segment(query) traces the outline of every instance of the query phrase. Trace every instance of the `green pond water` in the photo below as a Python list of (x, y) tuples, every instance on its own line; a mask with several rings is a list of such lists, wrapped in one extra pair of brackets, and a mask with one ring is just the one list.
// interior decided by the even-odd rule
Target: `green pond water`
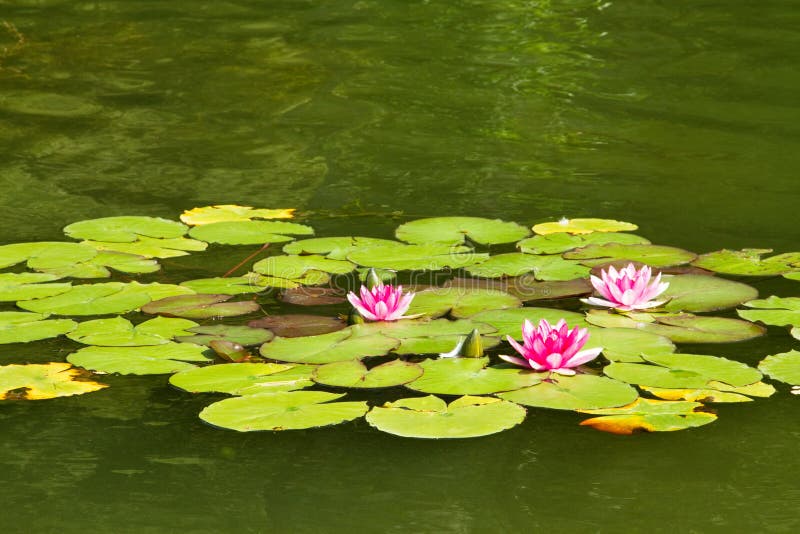
[[(222, 203), (299, 208), (319, 235), (390, 236), (399, 223), (422, 216), (473, 215), (532, 223), (566, 217), (606, 217), (634, 221), (651, 241), (701, 252), (726, 248), (800, 249), (800, 108), (799, 104), (800, 12), (791, 0), (447, 1), (387, 0), (162, 2), (146, 1), (0, 0), (0, 51), (0, 243), (65, 239), (60, 228), (80, 219), (126, 214), (177, 217), (185, 208)], [(524, 424), (496, 436), (458, 441), (407, 440), (375, 431), (362, 420), (326, 429), (245, 434), (209, 428), (196, 415), (217, 396), (191, 396), (167, 386), (166, 377), (107, 376), (111, 389), (81, 397), (0, 404), (0, 531), (9, 532), (215, 533), (228, 532), (795, 532), (800, 526), (799, 400), (782, 384), (772, 399), (716, 407), (720, 420), (698, 430), (619, 437), (578, 426), (583, 417), (571, 412), (531, 409)], [(164, 261), (162, 282), (219, 275), (252, 250), (218, 248), (183, 259)], [(783, 329), (772, 329), (766, 340), (681, 350), (721, 355), (754, 364), (766, 355), (798, 347)], [(2, 362), (58, 360), (80, 345), (63, 339), (1, 347)], [(797, 281), (755, 281), (762, 294), (799, 295)]]

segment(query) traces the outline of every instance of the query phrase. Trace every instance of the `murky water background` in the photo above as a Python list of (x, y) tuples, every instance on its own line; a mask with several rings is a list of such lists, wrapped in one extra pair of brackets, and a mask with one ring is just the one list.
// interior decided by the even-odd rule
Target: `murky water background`
[[(723, 248), (770, 247), (780, 251), (800, 250), (798, 167), (800, 162), (800, 12), (790, 0), (532, 1), (240, 1), (212, 2), (0, 0), (0, 51), (0, 242), (63, 238), (61, 227), (77, 220), (123, 213), (175, 217), (184, 209), (217, 202), (301, 209), (320, 235), (364, 234), (388, 238), (398, 223), (415, 217), (456, 214), (498, 217), (529, 224), (566, 215), (620, 218), (640, 223), (640, 233), (655, 241), (701, 252)], [(699, 430), (621, 438), (578, 427), (579, 415), (532, 409), (524, 425), (496, 436), (453, 443), (406, 440), (372, 431), (364, 421), (323, 430), (245, 435), (208, 428), (196, 416), (213, 397), (193, 397), (169, 388), (164, 377), (109, 377), (110, 389), (84, 397), (0, 405), (0, 527), (5, 532), (503, 532), (540, 530), (574, 532), (794, 532), (800, 524), (798, 399), (782, 387), (772, 400), (718, 407), (719, 421)], [(777, 328), (768, 340), (702, 349), (751, 363), (795, 344)], [(75, 348), (61, 340), (2, 347), (0, 360), (50, 361)], [(227, 271), (196, 254), (190, 261), (163, 262), (169, 274)], [(763, 294), (798, 295), (797, 283), (758, 282)]]

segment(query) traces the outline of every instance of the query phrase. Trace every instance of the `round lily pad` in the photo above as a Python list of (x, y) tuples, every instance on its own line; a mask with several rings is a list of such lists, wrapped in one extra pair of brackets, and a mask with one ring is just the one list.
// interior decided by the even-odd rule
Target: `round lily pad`
[(618, 408), (609, 408), (594, 410), (581, 410), (582, 412), (601, 416), (585, 420), (579, 423), (583, 426), (590, 426), (598, 430), (618, 434), (630, 434), (644, 431), (648, 432), (675, 431), (704, 425), (713, 422), (718, 418), (714, 414), (697, 410), (702, 409), (702, 404), (697, 402), (653, 400), (640, 397), (630, 405)]
[(687, 313), (679, 314), (649, 314), (645, 313), (628, 315), (613, 313), (603, 310), (591, 310), (586, 316), (586, 320), (591, 324), (602, 327), (632, 328), (666, 337), (676, 343), (724, 343), (742, 341), (760, 336), (765, 333), (765, 329), (751, 322), (727, 318), (707, 316), (700, 316)]
[(459, 287), (473, 289), (485, 289), (503, 291), (512, 295), (525, 302), (537, 300), (549, 300), (586, 295), (592, 293), (593, 289), (588, 279), (576, 279), (565, 281), (551, 281), (543, 282), (535, 280), (535, 276), (531, 273), (518, 277), (501, 279), (467, 278), (456, 277), (446, 282), (445, 287)]
[(775, 393), (774, 387), (761, 381), (741, 387), (730, 386), (721, 382), (712, 381), (700, 389), (689, 388), (683, 389), (670, 389), (645, 386), (638, 386), (643, 390), (661, 399), (668, 400), (682, 400), (706, 403), (724, 403), (749, 402), (754, 400), (750, 397), (768, 397)]
[(311, 227), (294, 223), (275, 221), (247, 221), (231, 221), (206, 224), (192, 227), (189, 234), (192, 238), (212, 243), (231, 245), (258, 245), (268, 243), (291, 241), (293, 239), (292, 235), (310, 235), (315, 232)]
[(116, 282), (76, 285), (68, 291), (55, 296), (18, 302), (17, 306), (24, 309), (40, 313), (49, 313), (61, 315), (73, 315), (77, 316), (115, 314), (125, 313), (139, 308), (152, 300), (174, 295), (190, 293), (190, 289), (179, 286), (166, 284), (140, 284), (136, 282), (124, 283)]
[(268, 330), (240, 325), (217, 324), (219, 325), (206, 325), (190, 327), (184, 335), (175, 339), (180, 342), (192, 343), (208, 346), (212, 341), (219, 340), (223, 340), (230, 341), (245, 346), (250, 346), (259, 345), (272, 339), (275, 335)]
[(379, 334), (373, 335), (355, 336), (350, 329), (313, 336), (289, 338), (277, 337), (270, 342), (261, 346), (260, 353), (266, 358), (288, 362), (321, 364), (353, 359), (358, 359), (371, 356), (382, 356), (399, 345), (399, 341)]
[(374, 408), (368, 413), (366, 418), (370, 425), (384, 432), (404, 437), (435, 439), (480, 437), (500, 432), (516, 426), (524, 420), (526, 413), (524, 408), (516, 404), (494, 398), (465, 396), (455, 400), (448, 405), (440, 399), (432, 397), (403, 399)]
[(674, 352), (676, 347), (669, 338), (644, 331), (628, 328), (609, 328), (589, 327), (589, 338), (586, 346), (603, 347), (603, 356), (610, 361), (643, 362), (642, 355), (655, 354), (666, 354)]
[(77, 395), (92, 392), (109, 386), (90, 380), (83, 370), (73, 368), (70, 364), (61, 362), (53, 362), (45, 364), (9, 365), (0, 366), (0, 400), (35, 400)]
[(190, 393), (213, 392), (227, 393), (234, 395), (243, 395), (302, 389), (314, 384), (310, 377), (316, 366), (269, 363), (231, 363), (202, 367), (197, 367), (182, 371), (171, 376), (169, 382), (174, 386)]
[(82, 344), (105, 346), (143, 346), (167, 344), (174, 336), (189, 335), (187, 329), (197, 326), (195, 322), (183, 319), (157, 317), (134, 326), (131, 322), (120, 316), (114, 318), (93, 320), (80, 323), (73, 331), (68, 334), (69, 338)]
[(228, 205), (215, 205), (211, 206), (199, 207), (184, 211), (180, 218), (185, 223), (192, 226), (208, 224), (220, 222), (241, 221), (247, 221), (253, 219), (268, 219), (293, 218), (295, 209), (256, 209), (248, 206)]
[[(450, 353), (466, 339), (467, 335), (445, 335), (443, 336), (401, 338), (400, 346), (393, 350), (394, 353), (406, 355), (415, 354), (443, 354)], [(484, 349), (489, 349), (495, 347), (500, 344), (501, 340), (499, 338), (490, 336), (481, 336), (481, 344)]]
[(768, 356), (761, 361), (758, 365), (759, 370), (766, 374), (772, 379), (788, 383), (794, 385), (800, 385), (800, 351), (792, 350), (791, 351)]
[(496, 309), (517, 308), (522, 306), (521, 300), (507, 293), (501, 291), (485, 289), (475, 289), (460, 287), (450, 287), (448, 288), (438, 288), (422, 291), (416, 293), (407, 314), (412, 315), (422, 314), (433, 317), (439, 317), (449, 313), (455, 317), (468, 317), (482, 311)]
[(21, 343), (50, 338), (65, 334), (72, 331), (77, 325), (75, 321), (64, 319), (46, 319), (46, 315), (42, 314), (21, 312), (0, 312), (0, 344)]
[(528, 406), (568, 410), (609, 408), (622, 406), (632, 403), (638, 396), (636, 390), (628, 384), (607, 378), (593, 375), (577, 374), (573, 376), (560, 376), (543, 381), (536, 385), (514, 391), (498, 394), (499, 398)]
[(423, 369), (416, 364), (399, 360), (393, 360), (369, 369), (360, 360), (347, 360), (319, 366), (314, 372), (313, 377), (315, 382), (325, 385), (337, 387), (360, 388), (381, 388), (397, 386), (413, 381), (422, 375)]
[(356, 249), (370, 247), (388, 245), (398, 245), (397, 241), (367, 237), (326, 237), (324, 238), (314, 238), (301, 240), (290, 243), (283, 247), (283, 252), (287, 254), (318, 254), (325, 255), (327, 258), (337, 260), (346, 260), (348, 254)]
[(398, 244), (392, 245), (359, 248), (348, 254), (347, 259), (361, 266), (385, 269), (404, 270), (438, 270), (446, 268), (459, 268), (479, 263), (489, 258), (488, 254), (474, 252), (471, 248), (464, 246), (437, 244), (415, 245), (406, 245)]
[(467, 239), (480, 244), (488, 245), (515, 242), (529, 235), (528, 229), (516, 223), (476, 217), (437, 217), (416, 220), (404, 224), (397, 228), (396, 237), (403, 241), (414, 244), (436, 243), (453, 244), (462, 244)]
[(489, 359), (485, 358), (451, 358), (435, 360), (431, 359), (423, 361), (420, 365), (424, 371), (423, 376), (405, 386), (411, 389), (425, 393), (456, 395), (481, 395), (514, 390), (538, 384), (546, 375), (523, 369), (486, 367)]
[(184, 256), (191, 252), (202, 251), (206, 250), (208, 244), (202, 241), (180, 237), (176, 238), (163, 239), (138, 236), (137, 241), (127, 242), (110, 242), (89, 240), (82, 243), (101, 251), (111, 251), (131, 254), (148, 258), (168, 258)]
[(253, 271), (265, 276), (293, 280), (301, 279), (310, 271), (318, 271), (333, 274), (346, 274), (354, 270), (355, 266), (348, 261), (332, 260), (320, 255), (284, 255), (270, 257), (256, 262), (253, 266)]
[(367, 402), (328, 402), (339, 398), (344, 395), (317, 391), (296, 391), (292, 392), (274, 392), (249, 395), (222, 400), (207, 407), (199, 414), (201, 419), (214, 426), (243, 432), (247, 431), (303, 429), (333, 425), (358, 418), (364, 415), (368, 409)]
[(118, 217), (109, 217), (80, 221), (69, 225), (64, 228), (65, 234), (73, 238), (104, 242), (134, 242), (141, 236), (156, 238), (180, 238), (186, 233), (187, 227), (180, 222), (159, 218), (140, 216), (120, 216)]
[(217, 294), (234, 295), (254, 293), (265, 291), (267, 287), (255, 284), (252, 276), (243, 276), (241, 277), (196, 279), (183, 282), (179, 285), (186, 287), (199, 294)]
[(522, 325), (526, 319), (535, 324), (539, 323), (542, 318), (555, 325), (560, 319), (564, 319), (571, 328), (577, 326), (584, 327), (588, 326), (582, 314), (552, 308), (522, 307), (524, 308), (501, 310), (491, 310), (473, 315), (470, 319), (475, 323), (484, 323), (496, 328), (497, 332), (493, 334), (502, 337), (509, 335), (516, 339), (521, 339), (522, 333)]
[(206, 347), (185, 343), (170, 343), (154, 346), (128, 347), (114, 347), (90, 346), (79, 350), (69, 355), (66, 360), (74, 365), (95, 371), (107, 373), (132, 374), (139, 375), (172, 373), (187, 369), (193, 368), (194, 364), (188, 362), (207, 362), (211, 359), (205, 355)]
[(601, 245), (610, 243), (625, 244), (651, 244), (648, 240), (637, 235), (624, 233), (614, 232), (605, 233), (599, 232), (577, 235), (563, 232), (534, 236), (518, 242), (517, 247), (521, 252), (529, 254), (560, 254), (567, 251), (593, 244)]
[(33, 242), (29, 243), (17, 243), (0, 246), (0, 269), (21, 263), (26, 261), (28, 267), (35, 270), (61, 268), (88, 261), (97, 256), (97, 250), (92, 247), (79, 243), (57, 242)]
[(758, 321), (768, 325), (781, 326), (800, 326), (800, 297), (791, 297), (783, 298), (771, 296), (766, 299), (753, 300), (745, 303), (745, 305), (751, 308), (757, 308), (752, 310), (736, 310), (740, 317), (750, 321)]
[(589, 268), (575, 261), (569, 261), (557, 256), (541, 256), (519, 253), (507, 253), (494, 256), (479, 264), (469, 266), (465, 269), (472, 275), (489, 278), (497, 278), (507, 276), (519, 276), (531, 272), (537, 280), (548, 281), (565, 281), (588, 276), (590, 272)]
[(602, 370), (607, 376), (624, 382), (662, 388), (704, 388), (711, 381), (722, 382), (737, 387), (748, 385), (759, 381), (762, 375), (759, 371), (740, 362), (713, 356), (685, 354), (647, 355), (646, 360), (656, 364), (652, 365), (633, 363), (613, 363)]
[(595, 232), (617, 232), (634, 231), (639, 227), (635, 224), (613, 220), (592, 218), (579, 218), (571, 219), (563, 218), (557, 221), (538, 224), (533, 227), (533, 231), (537, 234), (543, 235), (557, 233), (584, 234), (589, 234)]
[(564, 253), (563, 258), (580, 261), (583, 265), (594, 266), (617, 261), (624, 261), (639, 262), (654, 267), (663, 267), (681, 265), (691, 262), (697, 257), (694, 253), (678, 248), (658, 245), (630, 245), (612, 243), (603, 245), (590, 245)]
[(0, 276), (0, 301), (8, 301), (27, 300), (47, 297), (56, 295), (68, 291), (71, 287), (71, 283), (67, 282), (46, 283), (60, 278), (55, 275), (43, 273), (2, 273)]
[(232, 295), (217, 295), (193, 294), (191, 295), (180, 295), (156, 300), (142, 307), (142, 311), (151, 314), (158, 314), (173, 317), (180, 317), (194, 319), (202, 319), (220, 317), (231, 317), (250, 313), (260, 310), (259, 305), (253, 301), (247, 301), (227, 302)]
[(667, 290), (659, 296), (659, 300), (669, 299), (663, 308), (668, 311), (705, 312), (731, 308), (758, 296), (758, 290), (748, 285), (712, 276), (694, 275), (665, 275), (661, 280), (670, 284)]
[(692, 264), (698, 267), (715, 272), (726, 274), (744, 276), (767, 276), (778, 275), (800, 270), (800, 252), (786, 253), (764, 258), (763, 255), (772, 252), (770, 249), (745, 249), (740, 251), (722, 250), (701, 255)]
[(301, 314), (289, 314), (285, 315), (274, 315), (268, 316), (249, 322), (248, 325), (254, 328), (262, 328), (270, 330), (276, 335), (284, 338), (310, 336), (328, 333), (344, 329), (347, 325), (343, 320), (337, 317), (332, 317)]
[(376, 322), (354, 325), (349, 328), (354, 336), (366, 336), (379, 334), (396, 339), (420, 338), (455, 335), (466, 335), (476, 329), (482, 334), (495, 333), (495, 328), (489, 325), (480, 323), (465, 319), (452, 321), (445, 319), (438, 319), (430, 320), (420, 319), (418, 320), (405, 320), (389, 322)]

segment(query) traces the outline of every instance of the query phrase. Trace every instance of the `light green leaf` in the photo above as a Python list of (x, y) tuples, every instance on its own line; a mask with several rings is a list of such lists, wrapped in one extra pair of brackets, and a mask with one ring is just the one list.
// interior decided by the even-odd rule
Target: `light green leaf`
[(326, 255), (329, 259), (340, 260), (346, 260), (349, 253), (360, 248), (388, 245), (400, 245), (395, 241), (366, 237), (331, 237), (327, 238), (318, 238), (306, 239), (289, 243), (283, 247), (283, 252), (287, 254), (317, 254)]
[(570, 328), (577, 326), (582, 327), (588, 326), (582, 314), (551, 308), (523, 307), (524, 308), (501, 310), (492, 310), (472, 315), (471, 320), (476, 323), (485, 323), (497, 329), (496, 336), (504, 337), (509, 335), (518, 340), (522, 339), (522, 325), (526, 319), (531, 321), (536, 326), (542, 318), (554, 325), (561, 319), (565, 320)]
[(139, 346), (160, 345), (168, 343), (174, 336), (189, 335), (188, 329), (197, 326), (195, 322), (183, 319), (157, 317), (134, 326), (131, 322), (120, 316), (114, 318), (93, 320), (80, 323), (67, 337), (85, 345), (112, 346)]
[(180, 222), (159, 218), (140, 216), (121, 216), (119, 217), (108, 217), (81, 221), (71, 224), (64, 228), (65, 234), (73, 238), (93, 241), (114, 242), (134, 242), (141, 236), (156, 238), (180, 238), (187, 232), (187, 227)]
[(213, 392), (227, 393), (234, 395), (242, 395), (302, 389), (312, 385), (311, 375), (316, 366), (269, 363), (231, 363), (202, 367), (197, 367), (182, 371), (171, 376), (169, 382), (174, 386), (190, 393)]
[(758, 291), (753, 287), (740, 283), (712, 276), (696, 275), (664, 275), (661, 280), (670, 284), (667, 290), (658, 299), (670, 299), (663, 307), (668, 311), (705, 312), (731, 308), (758, 296)]
[(773, 251), (769, 249), (745, 249), (740, 251), (722, 250), (701, 255), (694, 261), (693, 265), (712, 271), (725, 274), (744, 276), (769, 276), (790, 273), (794, 271), (800, 271), (800, 252), (785, 253), (765, 258), (761, 257), (765, 254)]
[(418, 378), (423, 372), (422, 368), (416, 364), (399, 360), (393, 360), (369, 369), (359, 360), (346, 360), (320, 366), (314, 371), (313, 378), (315, 382), (325, 385), (337, 387), (362, 388), (383, 388), (396, 386), (408, 383)]
[(696, 402), (655, 400), (639, 398), (633, 404), (624, 407), (593, 410), (580, 410), (583, 412), (602, 416), (581, 421), (581, 426), (590, 426), (598, 430), (619, 434), (630, 434), (642, 431), (652, 432), (667, 431), (676, 431), (708, 424), (716, 420), (715, 414), (695, 410), (702, 408), (702, 404)]
[(420, 365), (424, 371), (423, 376), (405, 386), (411, 389), (425, 393), (456, 395), (480, 395), (515, 390), (537, 384), (547, 375), (523, 369), (486, 367), (488, 363), (488, 358), (451, 358), (434, 360), (430, 359), (423, 361)]
[(188, 328), (188, 332), (183, 333), (176, 341), (185, 342), (208, 346), (212, 341), (219, 340), (229, 341), (244, 346), (250, 346), (259, 345), (272, 339), (275, 336), (268, 330), (260, 328), (253, 328), (241, 325), (216, 324), (218, 325), (208, 325), (196, 326)]
[(370, 356), (382, 356), (399, 345), (399, 341), (379, 334), (373, 335), (355, 336), (349, 328), (339, 331), (313, 336), (290, 338), (277, 337), (270, 342), (261, 346), (260, 353), (266, 358), (289, 362), (321, 364), (353, 359), (358, 359)]
[(447, 267), (452, 268), (460, 268), (479, 263), (488, 259), (490, 255), (474, 252), (471, 248), (464, 246), (454, 246), (439, 244), (413, 245), (391, 245), (360, 248), (348, 254), (347, 259), (361, 266), (397, 270), (439, 270)]
[(301, 280), (310, 273), (319, 272), (334, 274), (346, 274), (352, 272), (356, 266), (347, 261), (332, 260), (319, 255), (293, 256), (284, 255), (270, 257), (257, 262), (253, 266), (253, 271), (268, 277), (297, 281)]
[(791, 351), (768, 356), (761, 361), (758, 365), (759, 370), (768, 375), (770, 378), (793, 385), (800, 385), (800, 351), (792, 350)]
[(597, 232), (580, 235), (575, 235), (565, 232), (534, 236), (518, 242), (517, 247), (521, 252), (529, 254), (560, 254), (567, 251), (593, 244), (601, 245), (610, 243), (627, 244), (651, 244), (648, 240), (642, 237), (632, 234), (613, 232), (605, 233)]
[(247, 221), (236, 221), (220, 222), (195, 226), (190, 230), (189, 234), (192, 238), (211, 243), (216, 243), (230, 245), (258, 245), (268, 243), (291, 241), (293, 238), (289, 235), (310, 235), (314, 233), (311, 227), (294, 223), (275, 221)]
[(212, 360), (205, 353), (207, 347), (185, 343), (170, 343), (161, 345), (134, 347), (113, 347), (91, 346), (83, 348), (69, 355), (66, 360), (74, 365), (95, 371), (107, 373), (132, 374), (139, 375), (172, 373), (195, 367), (191, 362), (207, 362)]
[(756, 310), (737, 310), (738, 315), (750, 321), (758, 321), (768, 325), (781, 326), (792, 326), (796, 327), (800, 326), (800, 297), (794, 297), (782, 298), (775, 296), (771, 296), (766, 299), (754, 300), (745, 303), (745, 305)]
[(635, 401), (638, 395), (635, 389), (625, 383), (603, 377), (583, 374), (577, 374), (573, 376), (557, 376), (547, 381), (543, 381), (536, 385), (514, 391), (498, 394), (499, 398), (528, 406), (567, 410), (580, 410), (606, 408), (623, 406)]
[(179, 285), (189, 288), (199, 294), (218, 294), (233, 295), (255, 293), (265, 291), (267, 287), (257, 284), (258, 276), (249, 275), (247, 276), (224, 278), (208, 278), (191, 280), (183, 282)]
[(628, 245), (611, 243), (604, 245), (590, 245), (564, 253), (563, 258), (580, 261), (585, 266), (595, 266), (613, 262), (622, 262), (627, 261), (643, 263), (653, 267), (663, 267), (681, 265), (693, 261), (697, 256), (693, 253), (679, 248), (655, 245)]
[(0, 301), (10, 301), (25, 300), (41, 298), (52, 296), (68, 291), (71, 287), (71, 283), (43, 283), (58, 279), (60, 277), (54, 275), (43, 273), (2, 273), (0, 276)]
[(415, 220), (404, 224), (396, 229), (396, 238), (414, 244), (438, 243), (449, 244), (463, 244), (467, 238), (476, 243), (487, 245), (515, 242), (529, 235), (528, 229), (516, 223), (476, 217), (438, 217)]
[(75, 321), (63, 319), (46, 319), (47, 315), (41, 314), (21, 312), (0, 312), (0, 344), (21, 343), (50, 338), (65, 334), (73, 330), (77, 325)]
[(508, 253), (490, 257), (487, 261), (465, 268), (471, 275), (489, 278), (497, 278), (507, 276), (519, 276), (531, 272), (537, 280), (550, 281), (565, 281), (589, 276), (590, 269), (574, 261), (569, 261), (557, 256), (541, 256), (519, 253)]
[(511, 308), (517, 308), (522, 306), (521, 300), (505, 292), (494, 290), (465, 288), (461, 287), (450, 287), (425, 290), (416, 293), (409, 309), (406, 315), (414, 315), (421, 314), (433, 317), (439, 317), (449, 313), (455, 317), (468, 317), (482, 311), (487, 310)]

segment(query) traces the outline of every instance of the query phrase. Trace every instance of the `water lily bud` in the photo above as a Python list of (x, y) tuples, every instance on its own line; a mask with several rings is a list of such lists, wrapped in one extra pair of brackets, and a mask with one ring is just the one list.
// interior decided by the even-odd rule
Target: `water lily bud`
[(370, 268), (367, 273), (365, 281), (365, 284), (370, 291), (375, 287), (383, 284), (383, 282), (378, 274), (374, 268)]
[(474, 329), (467, 337), (461, 348), (461, 357), (470, 358), (478, 358), (484, 356), (484, 350), (481, 336), (477, 329)]
[(352, 309), (349, 314), (347, 320), (348, 325), (363, 324), (365, 323), (365, 319), (359, 314), (357, 310)]

